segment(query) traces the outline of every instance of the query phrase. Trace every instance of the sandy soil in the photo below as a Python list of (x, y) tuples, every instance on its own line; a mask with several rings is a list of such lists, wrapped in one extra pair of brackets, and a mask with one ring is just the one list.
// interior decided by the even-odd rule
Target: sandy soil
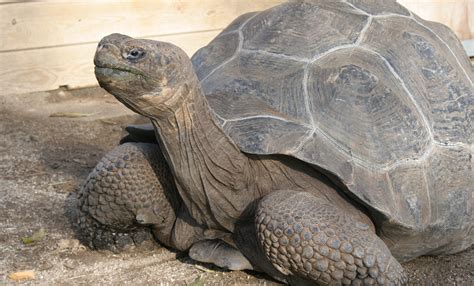
[[(229, 272), (218, 269), (210, 265), (195, 263), (184, 253), (178, 253), (157, 245), (147, 249), (131, 250), (125, 253), (98, 252), (87, 249), (76, 240), (66, 218), (64, 208), (68, 194), (76, 188), (103, 155), (114, 147), (123, 135), (123, 127), (130, 123), (144, 122), (144, 119), (130, 112), (97, 87), (72, 91), (64, 90), (15, 96), (0, 96), (0, 278), (0, 284), (11, 285), (19, 284), (8, 277), (11, 273), (26, 270), (34, 271), (35, 279), (19, 283), (24, 284), (59, 285), (157, 285), (279, 285), (266, 276), (252, 272)], [(437, 257), (422, 257), (405, 264), (413, 285), (474, 285), (474, 247), (457, 255)], [(42, 229), (45, 235), (32, 244), (23, 244), (22, 239), (33, 235)]]

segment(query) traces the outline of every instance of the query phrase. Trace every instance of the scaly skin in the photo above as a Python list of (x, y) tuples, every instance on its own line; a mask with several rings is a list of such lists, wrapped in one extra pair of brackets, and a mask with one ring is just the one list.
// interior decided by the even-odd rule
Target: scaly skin
[(305, 192), (283, 191), (277, 191), (268, 195), (261, 200), (257, 209), (256, 224), (258, 238), (266, 254), (274, 266), (283, 273), (296, 275), (322, 284), (339, 283), (346, 285), (401, 285), (407, 282), (401, 266), (391, 254), (384, 242), (371, 230), (367, 224), (362, 223), (325, 201)]
[(121, 250), (135, 244), (140, 244), (145, 241), (154, 241), (152, 233), (163, 243), (169, 245), (172, 228), (176, 218), (175, 211), (179, 206), (179, 200), (173, 194), (174, 188), (171, 175), (157, 144), (127, 143), (117, 147), (102, 158), (81, 187), (77, 192), (72, 211), (72, 222), (82, 241), (92, 248), (105, 249), (116, 251)]

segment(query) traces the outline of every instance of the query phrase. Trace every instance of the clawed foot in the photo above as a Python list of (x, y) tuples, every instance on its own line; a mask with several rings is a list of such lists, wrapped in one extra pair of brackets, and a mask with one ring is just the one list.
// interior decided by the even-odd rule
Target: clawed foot
[(173, 207), (169, 200), (174, 196), (164, 193), (173, 189), (168, 184), (170, 180), (170, 175), (165, 162), (161, 155), (161, 151), (156, 144), (132, 143), (127, 143), (117, 147), (109, 153), (99, 162), (78, 191), (71, 195), (68, 210), (71, 222), (78, 236), (84, 244), (94, 249), (107, 249), (115, 252), (137, 247), (149, 247), (156, 244), (154, 234), (158, 234), (158, 240), (161, 233), (166, 231), (168, 226), (172, 226), (174, 221)]
[(267, 257), (275, 267), (283, 274), (299, 279), (299, 284), (314, 283), (318, 284), (357, 285), (403, 285), (407, 283), (407, 278), (402, 267), (391, 254), (389, 249), (368, 225), (358, 221), (330, 203), (305, 192), (278, 191), (268, 195), (261, 200), (257, 209), (256, 226), (259, 241)]
[(138, 248), (141, 249), (150, 249), (157, 245), (149, 227), (147, 227), (136, 225), (131, 225), (127, 228), (121, 229), (114, 229), (107, 225), (105, 225), (96, 220), (88, 213), (83, 211), (80, 206), (80, 199), (73, 198), (71, 204), (76, 204), (74, 211), (71, 212), (70, 219), (74, 229), (81, 242), (92, 249), (103, 250), (108, 250), (115, 253)]
[(211, 263), (217, 266), (225, 269), (234, 270), (253, 270), (253, 268), (249, 261), (245, 257), (239, 250), (220, 240), (204, 240), (196, 243), (190, 248), (189, 252), (189, 256), (193, 259), (197, 261), (207, 263)]

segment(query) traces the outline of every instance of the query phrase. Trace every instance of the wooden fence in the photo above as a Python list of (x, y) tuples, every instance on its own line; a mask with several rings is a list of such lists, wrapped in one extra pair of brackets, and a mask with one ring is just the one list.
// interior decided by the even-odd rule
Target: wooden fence
[(419, 16), (425, 19), (440, 22), (448, 26), (455, 31), (458, 37), (463, 40), (474, 39), (474, 0), (396, 0), (400, 3), (414, 12)]
[[(285, 1), (283, 0), (204, 0), (110, 1), (106, 0), (90, 1), (59, 0), (55, 1), (16, 1), (0, 0), (0, 94), (7, 94), (49, 90), (64, 86), (73, 88), (96, 84), (93, 72), (92, 60), (97, 41), (102, 37), (113, 32), (118, 32), (137, 37), (156, 39), (172, 42), (185, 49), (190, 55), (200, 47), (206, 44), (237, 16), (249, 11), (261, 10)], [(452, 27), (462, 39), (474, 39), (474, 0), (398, 0), (424, 18), (440, 21)]]

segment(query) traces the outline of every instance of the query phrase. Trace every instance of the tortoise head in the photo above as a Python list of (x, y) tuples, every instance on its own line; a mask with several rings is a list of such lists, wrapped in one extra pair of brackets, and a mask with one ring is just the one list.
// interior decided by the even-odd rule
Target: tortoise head
[(95, 69), (95, 74), (100, 86), (116, 97), (120, 101), (136, 112), (149, 117), (155, 117), (163, 113), (177, 108), (179, 104), (190, 90), (190, 86), (197, 81), (190, 59), (183, 50), (169, 43), (142, 39), (136, 39), (120, 34), (112, 34), (105, 37), (99, 42), (94, 59)]

